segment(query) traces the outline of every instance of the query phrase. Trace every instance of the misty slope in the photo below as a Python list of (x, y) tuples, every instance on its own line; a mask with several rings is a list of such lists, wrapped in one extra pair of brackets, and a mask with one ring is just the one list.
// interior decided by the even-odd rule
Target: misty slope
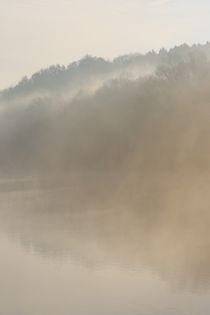
[(210, 44), (205, 45), (195, 45), (191, 47), (184, 45), (174, 48), (169, 51), (162, 50), (158, 53), (151, 52), (145, 55), (135, 55), (120, 57), (111, 62), (98, 58), (88, 57), (66, 68), (58, 66), (52, 67), (35, 74), (29, 79), (25, 79), (16, 86), (1, 93), (0, 132), (0, 168), (2, 176), (19, 174), (26, 175), (58, 172), (75, 173), (93, 172), (97, 178), (101, 174), (127, 174), (162, 171), (166, 172), (183, 171), (199, 172), (210, 168), (210, 143), (209, 139), (210, 129), (210, 65), (209, 61), (210, 51)]

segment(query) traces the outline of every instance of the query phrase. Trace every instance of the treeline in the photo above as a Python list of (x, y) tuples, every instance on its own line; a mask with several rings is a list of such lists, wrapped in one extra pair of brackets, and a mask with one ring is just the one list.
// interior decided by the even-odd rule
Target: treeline
[(66, 66), (54, 65), (46, 69), (42, 69), (38, 72), (34, 73), (30, 78), (26, 76), (22, 78), (20, 82), (15, 87), (10, 87), (0, 93), (5, 97), (14, 97), (39, 90), (43, 91), (48, 90), (52, 91), (56, 89), (62, 89), (66, 87), (70, 89), (84, 83), (92, 78), (98, 77), (110, 74), (117, 73), (117, 74), (134, 69), (140, 70), (145, 67), (157, 67), (162, 64), (167, 64), (174, 65), (188, 58), (192, 55), (210, 56), (210, 43), (207, 42), (204, 46), (199, 44), (191, 46), (185, 44), (173, 48), (168, 51), (162, 48), (159, 52), (151, 51), (144, 55), (139, 53), (121, 56), (116, 58), (112, 61), (97, 57), (93, 57), (88, 55), (76, 62), (74, 62)]
[[(42, 172), (83, 172), (88, 170), (95, 174), (111, 172), (117, 172), (121, 174), (126, 172), (137, 173), (162, 171), (175, 172), (179, 170), (195, 172), (210, 170), (210, 143), (209, 139), (210, 127), (210, 67), (209, 58), (210, 44), (191, 46), (183, 45), (167, 51), (162, 49), (159, 53), (152, 52), (145, 55), (135, 55), (120, 57), (111, 62), (98, 58), (87, 57), (79, 62), (65, 68), (58, 66), (44, 70), (21, 82), (15, 87), (3, 92), (0, 119), (0, 171), (5, 174)], [(104, 76), (108, 68), (119, 67), (120, 71), (114, 76), (104, 81), (101, 74), (102, 85), (92, 93), (85, 92), (69, 97), (69, 85), (64, 86), (71, 76), (71, 84), (80, 87), (82, 79), (88, 84), (90, 77), (99, 72)], [(133, 69), (140, 61), (147, 62), (154, 67), (154, 71), (145, 75), (136, 67), (139, 76), (131, 79), (127, 74), (127, 65), (132, 65)], [(48, 89), (48, 95), (40, 93), (37, 97), (29, 98), (36, 89)], [(53, 93), (62, 88), (62, 95)]]

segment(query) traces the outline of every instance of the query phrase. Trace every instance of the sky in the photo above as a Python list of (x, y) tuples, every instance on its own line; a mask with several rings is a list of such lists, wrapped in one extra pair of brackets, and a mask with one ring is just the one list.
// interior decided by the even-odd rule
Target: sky
[(185, 42), (189, 44), (198, 43), (204, 43), (210, 40), (210, 21), (209, 17), (210, 5), (210, 0), (88, 0), (0, 0), (0, 90), (16, 83), (25, 75), (29, 76), (33, 73), (54, 64), (62, 64), (66, 65), (81, 58), (87, 54), (111, 59), (119, 55), (137, 52), (145, 52), (153, 49), (158, 50), (163, 47), (168, 48), (181, 44)]

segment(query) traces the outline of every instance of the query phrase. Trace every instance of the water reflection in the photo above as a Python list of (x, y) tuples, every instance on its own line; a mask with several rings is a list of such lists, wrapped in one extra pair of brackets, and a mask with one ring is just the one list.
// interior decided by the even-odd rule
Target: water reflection
[(54, 260), (66, 259), (93, 269), (114, 265), (120, 268), (135, 269), (148, 268), (173, 286), (179, 286), (193, 290), (202, 290), (208, 288), (210, 284), (210, 200), (208, 193), (210, 181), (207, 176), (160, 176), (138, 178), (133, 189), (128, 189), (124, 182), (108, 195), (100, 194), (83, 193), (73, 190), (67, 185), (44, 189), (32, 189), (1, 192), (0, 229), (8, 236), (16, 241), (18, 240), (26, 249)]

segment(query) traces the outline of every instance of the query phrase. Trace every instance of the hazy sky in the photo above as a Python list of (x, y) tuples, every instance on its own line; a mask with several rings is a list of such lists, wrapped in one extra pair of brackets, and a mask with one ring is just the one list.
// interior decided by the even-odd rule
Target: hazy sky
[(0, 0), (0, 38), (1, 42), (0, 59), (0, 89), (16, 82), (25, 74), (29, 75), (43, 67), (58, 63), (67, 64), (87, 54), (97, 55), (110, 58), (131, 52), (144, 52), (151, 49), (158, 49), (162, 47), (170, 47), (185, 42), (191, 44), (195, 42), (203, 43), (209, 40), (210, 21), (209, 17), (210, 7), (210, 1), (205, 0), (79, 0)]

